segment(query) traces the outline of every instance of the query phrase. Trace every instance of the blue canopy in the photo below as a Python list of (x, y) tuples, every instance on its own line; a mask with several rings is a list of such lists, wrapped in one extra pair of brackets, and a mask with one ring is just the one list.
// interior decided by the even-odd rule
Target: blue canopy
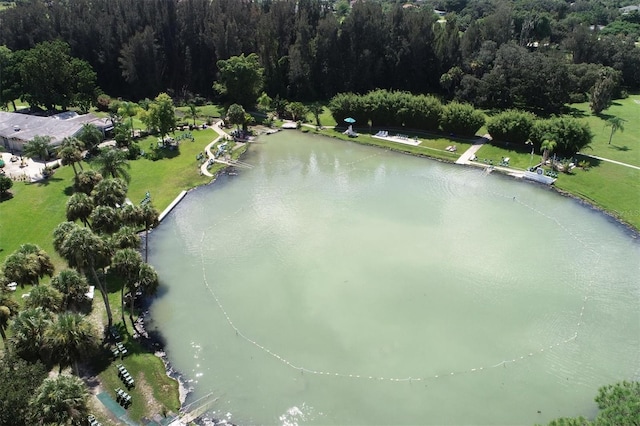
[(348, 117), (343, 120), (346, 122), (352, 124), (356, 122), (356, 120), (354, 118)]

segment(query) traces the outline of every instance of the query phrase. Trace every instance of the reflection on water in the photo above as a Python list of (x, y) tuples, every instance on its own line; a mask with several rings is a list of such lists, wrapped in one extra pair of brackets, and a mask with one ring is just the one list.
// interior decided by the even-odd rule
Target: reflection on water
[(533, 424), (561, 416), (590, 415), (595, 411), (593, 400), (599, 385), (638, 376), (640, 362), (639, 269), (640, 249), (628, 232), (589, 209), (544, 188), (464, 168), (292, 132), (265, 137), (266, 144), (252, 146), (245, 160), (256, 167), (191, 193), (151, 236), (152, 258), (166, 291), (152, 306), (153, 321), (167, 339), (167, 353), (174, 366), (192, 381), (194, 399), (211, 392), (218, 396), (217, 416), (242, 424)]

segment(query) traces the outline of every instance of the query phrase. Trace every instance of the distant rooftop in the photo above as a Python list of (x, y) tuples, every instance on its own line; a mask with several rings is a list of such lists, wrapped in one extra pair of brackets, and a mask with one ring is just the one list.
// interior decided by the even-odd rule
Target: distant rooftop
[(44, 117), (20, 113), (4, 112), (0, 111), (0, 145), (4, 142), (5, 148), (16, 148), (16, 143), (23, 143), (33, 139), (36, 136), (48, 136), (52, 138), (51, 145), (56, 146), (60, 144), (64, 138), (74, 136), (78, 134), (84, 124), (92, 124), (104, 131), (109, 129), (112, 126), (108, 119), (99, 118), (91, 114), (79, 115), (74, 112), (64, 112), (48, 117)]

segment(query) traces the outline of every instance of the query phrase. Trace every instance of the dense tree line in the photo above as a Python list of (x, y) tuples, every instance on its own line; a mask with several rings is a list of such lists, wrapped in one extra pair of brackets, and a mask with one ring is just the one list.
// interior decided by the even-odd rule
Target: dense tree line
[[(376, 88), (438, 94), (485, 107), (516, 107), (554, 112), (568, 100), (585, 100), (606, 66), (614, 84), (601, 86), (620, 95), (621, 88), (640, 89), (640, 50), (635, 45), (637, 15), (621, 15), (615, 3), (579, 1), (571, 4), (560, 0), (520, 0), (513, 2), (498, 0), (439, 0), (410, 8), (391, 1), (359, 1), (352, 4), (319, 0), (244, 1), (228, 0), (73, 0), (21, 0), (12, 8), (0, 12), (0, 42), (13, 52), (26, 51), (45, 41), (62, 40), (68, 44), (71, 56), (87, 62), (97, 74), (97, 85), (108, 94), (137, 100), (166, 91), (175, 99), (216, 96), (213, 86), (219, 77), (218, 63), (235, 56), (255, 54), (263, 70), (264, 89), (270, 96), (298, 100), (327, 99), (339, 92), (365, 93)], [(17, 94), (10, 65), (1, 74), (4, 103)], [(447, 11), (446, 21), (438, 21), (433, 6)], [(597, 25), (612, 24), (608, 31), (599, 31)]]
[[(529, 143), (540, 151), (553, 151), (564, 156), (572, 156), (591, 143), (592, 134), (588, 126), (575, 118), (563, 117), (537, 118), (533, 113), (517, 110), (507, 110), (493, 116), (487, 120), (482, 112), (471, 105), (454, 101), (444, 104), (434, 96), (414, 95), (408, 92), (377, 90), (363, 95), (344, 93), (334, 96), (329, 103), (329, 107), (335, 119), (341, 124), (348, 116), (361, 126), (369, 125), (376, 128), (403, 127), (430, 132), (444, 132), (451, 135), (472, 136), (486, 123), (491, 137), (497, 142), (505, 142), (523, 145)], [(547, 144), (553, 142), (553, 148), (545, 150), (545, 140)]]

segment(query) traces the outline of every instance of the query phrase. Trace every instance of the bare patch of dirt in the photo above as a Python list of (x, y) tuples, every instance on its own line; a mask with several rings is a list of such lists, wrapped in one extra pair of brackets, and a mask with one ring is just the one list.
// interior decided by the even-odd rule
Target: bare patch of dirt
[(142, 395), (145, 402), (146, 408), (146, 412), (147, 416), (152, 416), (158, 414), (163, 414), (164, 407), (157, 401), (153, 395), (153, 388), (149, 384), (146, 379), (144, 373), (140, 373), (137, 378), (136, 388)]

